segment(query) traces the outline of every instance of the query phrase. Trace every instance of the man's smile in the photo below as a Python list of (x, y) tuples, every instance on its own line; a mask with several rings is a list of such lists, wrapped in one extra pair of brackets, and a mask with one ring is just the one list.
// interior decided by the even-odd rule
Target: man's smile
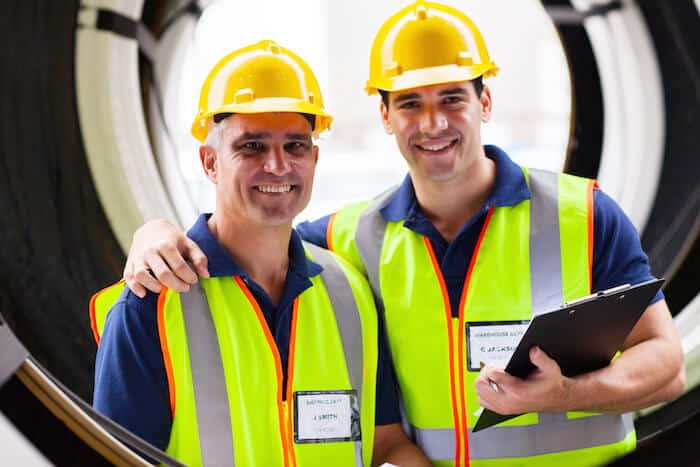
[(269, 184), (263, 184), (259, 185), (256, 185), (253, 187), (256, 191), (264, 193), (287, 193), (293, 190), (297, 186), (289, 184), (281, 184), (277, 185)]
[(415, 143), (414, 147), (418, 149), (420, 152), (429, 154), (430, 155), (440, 155), (445, 153), (452, 149), (456, 145), (460, 138), (441, 138), (439, 139), (434, 139), (422, 141), (419, 143)]

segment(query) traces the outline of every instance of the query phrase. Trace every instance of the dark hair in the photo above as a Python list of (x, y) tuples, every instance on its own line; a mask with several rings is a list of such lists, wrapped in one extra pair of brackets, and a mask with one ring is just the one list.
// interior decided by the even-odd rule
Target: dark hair
[[(300, 113), (300, 115), (304, 117), (310, 124), (313, 132), (315, 128), (316, 116), (312, 114)], [(225, 119), (234, 113), (221, 113), (213, 115), (213, 122), (218, 123)]]
[[(483, 90), (483, 82), (482, 75), (470, 81), (473, 83), (474, 87), (477, 97), (480, 97)], [(384, 90), (378, 89), (378, 93), (380, 94), (382, 101), (387, 109), (389, 108), (389, 92)]]

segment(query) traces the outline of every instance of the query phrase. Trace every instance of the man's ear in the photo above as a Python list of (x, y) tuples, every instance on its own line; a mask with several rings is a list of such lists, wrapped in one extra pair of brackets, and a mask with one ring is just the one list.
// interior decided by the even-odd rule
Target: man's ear
[(204, 170), (205, 174), (210, 181), (215, 184), (217, 183), (218, 167), (217, 155), (215, 150), (210, 146), (200, 146), (199, 151), (200, 161)]
[(385, 104), (384, 104), (383, 100), (380, 100), (380, 113), (383, 125), (386, 133), (390, 135), (394, 134), (391, 125), (389, 118), (389, 111)]
[(313, 145), (312, 151), (313, 151), (314, 164), (317, 164), (318, 159), (319, 155), (319, 146), (317, 145)]
[(490, 88), (484, 83), (483, 88), (479, 99), (481, 108), (481, 119), (483, 123), (487, 123), (490, 119), (493, 107), (492, 97), (491, 95)]

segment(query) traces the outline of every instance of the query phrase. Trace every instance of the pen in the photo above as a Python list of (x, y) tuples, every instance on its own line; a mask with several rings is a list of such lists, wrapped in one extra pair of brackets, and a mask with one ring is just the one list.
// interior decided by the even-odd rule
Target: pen
[[(489, 378), (488, 381), (490, 386), (494, 392), (499, 392), (499, 388), (496, 382)], [(480, 361), (480, 369), (483, 369), (485, 365), (483, 361)]]

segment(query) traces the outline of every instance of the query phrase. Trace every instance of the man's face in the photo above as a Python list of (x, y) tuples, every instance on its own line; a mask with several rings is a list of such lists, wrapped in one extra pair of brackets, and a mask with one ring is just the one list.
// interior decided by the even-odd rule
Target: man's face
[(307, 206), (310, 197), (319, 148), (313, 144), (310, 123), (301, 114), (277, 112), (279, 113), (239, 114), (230, 116), (221, 122), (219, 141), (216, 147), (204, 146), (200, 147), (200, 158), (208, 178), (216, 185), (217, 211), (263, 226), (290, 225), (295, 216)]
[(481, 122), (488, 122), (491, 110), (491, 101), (490, 90), (484, 85), (481, 96), (477, 96), (473, 83), (466, 81), (425, 86), (389, 93), (389, 109), (381, 103), (381, 114), (387, 133), (395, 135), (398, 147), (409, 165), (413, 177), (438, 182), (442, 182), (454, 180), (469, 173), (469, 168), (482, 152), (480, 133)]

